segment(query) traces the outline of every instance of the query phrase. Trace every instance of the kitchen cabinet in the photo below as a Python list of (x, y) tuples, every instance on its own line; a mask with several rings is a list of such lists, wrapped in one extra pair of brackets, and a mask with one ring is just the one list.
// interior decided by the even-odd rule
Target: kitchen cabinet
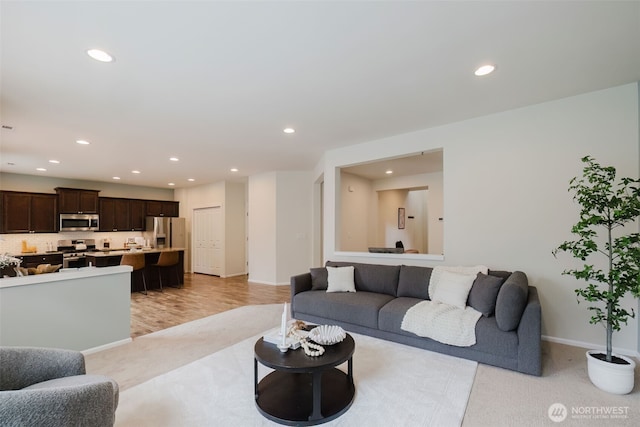
[(22, 259), (21, 267), (28, 268), (34, 268), (41, 264), (45, 264), (58, 265), (63, 264), (63, 253), (54, 253), (56, 254), (23, 255), (19, 255), (15, 257)]
[(3, 191), (0, 200), (2, 215), (2, 220), (0, 224), (0, 233), (32, 233), (57, 232), (57, 209), (58, 197), (54, 194)]
[(175, 217), (179, 217), (179, 202), (167, 201), (155, 201), (147, 200), (146, 203), (146, 215), (160, 217), (158, 216)]
[(137, 199), (112, 198), (106, 197), (99, 197), (100, 231), (144, 231), (146, 214), (145, 207), (146, 201)]
[(58, 195), (59, 203), (59, 212), (72, 214), (79, 213), (98, 213), (98, 207), (99, 191), (67, 188), (59, 187), (55, 189)]
[(129, 199), (129, 226), (132, 231), (144, 231), (146, 226), (146, 204), (145, 200)]
[(129, 199), (116, 198), (109, 198), (101, 197), (99, 199), (100, 231), (127, 231), (131, 230), (130, 223), (130, 215), (129, 211), (130, 201)]

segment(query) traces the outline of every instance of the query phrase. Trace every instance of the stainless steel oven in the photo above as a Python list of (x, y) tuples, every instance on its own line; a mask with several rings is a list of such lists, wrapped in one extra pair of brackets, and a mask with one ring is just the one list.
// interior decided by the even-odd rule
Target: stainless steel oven
[(59, 240), (58, 243), (57, 250), (63, 253), (63, 268), (79, 268), (88, 266), (86, 255), (87, 253), (95, 250), (95, 239), (78, 239), (76, 240)]

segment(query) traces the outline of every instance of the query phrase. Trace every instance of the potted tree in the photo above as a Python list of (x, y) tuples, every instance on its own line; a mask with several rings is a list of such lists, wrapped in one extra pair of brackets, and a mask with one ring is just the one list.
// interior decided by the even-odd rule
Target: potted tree
[[(596, 387), (612, 393), (625, 394), (633, 390), (635, 362), (630, 358), (612, 353), (612, 337), (614, 331), (620, 331), (622, 325), (635, 316), (634, 309), (622, 307), (622, 299), (629, 294), (640, 299), (640, 233), (629, 231), (640, 216), (640, 179), (622, 178), (616, 180), (616, 168), (609, 166), (604, 168), (589, 156), (580, 159), (585, 164), (582, 177), (574, 177), (570, 182), (569, 191), (574, 192), (574, 199), (580, 206), (580, 220), (571, 228), (576, 240), (562, 242), (553, 252), (554, 256), (559, 252), (567, 252), (584, 263), (581, 268), (567, 269), (562, 273), (587, 282), (586, 286), (575, 290), (579, 304), (581, 299), (589, 303), (588, 308), (592, 313), (590, 324), (602, 324), (606, 330), (606, 352), (599, 350), (591, 350), (587, 352), (589, 378)], [(597, 257), (603, 258), (598, 267), (592, 263)]]

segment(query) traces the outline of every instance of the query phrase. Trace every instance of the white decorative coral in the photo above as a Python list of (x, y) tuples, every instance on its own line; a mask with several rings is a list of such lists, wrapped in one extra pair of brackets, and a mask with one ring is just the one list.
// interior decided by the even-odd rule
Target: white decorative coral
[(332, 345), (340, 342), (345, 339), (346, 335), (345, 331), (339, 326), (333, 325), (322, 325), (312, 329), (309, 333), (308, 338), (317, 343), (323, 345)]

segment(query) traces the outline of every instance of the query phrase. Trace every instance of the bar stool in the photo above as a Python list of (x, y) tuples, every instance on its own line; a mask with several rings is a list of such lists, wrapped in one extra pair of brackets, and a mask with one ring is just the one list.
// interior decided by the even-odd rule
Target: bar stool
[(175, 272), (177, 280), (178, 287), (182, 287), (180, 283), (180, 279), (178, 271), (179, 255), (178, 251), (162, 251), (156, 264), (151, 265), (158, 270), (158, 274), (160, 286), (160, 290), (162, 291), (162, 271), (165, 270), (171, 269)]
[(138, 272), (142, 274), (142, 277), (144, 289), (143, 293), (147, 296), (147, 289), (145, 276), (144, 272), (145, 264), (145, 258), (144, 253), (124, 253), (121, 259), (120, 265), (128, 265), (133, 267), (132, 278), (134, 273)]

